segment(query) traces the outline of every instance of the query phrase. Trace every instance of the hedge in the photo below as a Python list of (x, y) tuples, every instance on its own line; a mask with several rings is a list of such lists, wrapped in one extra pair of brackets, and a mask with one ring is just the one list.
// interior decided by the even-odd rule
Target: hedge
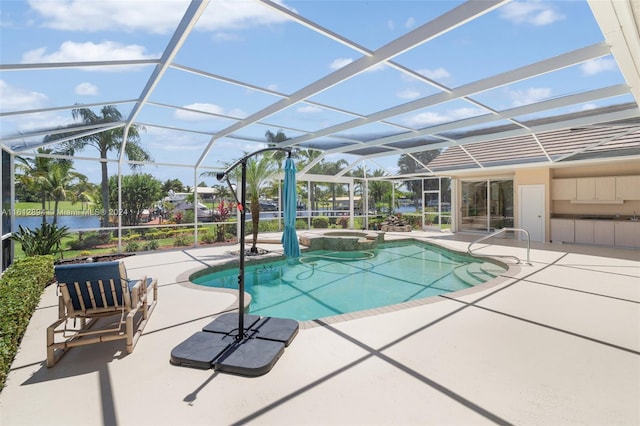
[(44, 288), (51, 282), (54, 275), (54, 260), (52, 255), (36, 256), (18, 259), (5, 271), (0, 280), (0, 336), (0, 391), (3, 387), (12, 362), (17, 352), (19, 345), (29, 323), (30, 319), (38, 304)]

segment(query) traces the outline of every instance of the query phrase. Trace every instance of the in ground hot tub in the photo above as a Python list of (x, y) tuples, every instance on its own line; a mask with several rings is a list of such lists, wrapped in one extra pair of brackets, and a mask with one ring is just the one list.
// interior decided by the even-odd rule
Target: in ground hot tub
[(378, 243), (384, 242), (384, 233), (361, 231), (328, 231), (323, 234), (300, 236), (300, 243), (306, 246), (311, 250), (355, 251), (364, 250), (375, 249)]

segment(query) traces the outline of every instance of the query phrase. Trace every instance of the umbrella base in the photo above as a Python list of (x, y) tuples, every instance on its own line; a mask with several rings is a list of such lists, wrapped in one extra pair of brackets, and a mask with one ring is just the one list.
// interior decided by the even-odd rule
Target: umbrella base
[(239, 338), (238, 321), (238, 313), (223, 314), (204, 327), (203, 331), (197, 332), (178, 345), (172, 350), (170, 362), (175, 365), (204, 369), (213, 368), (218, 371), (247, 376), (257, 376), (265, 374), (270, 371), (297, 334), (299, 326), (296, 320), (250, 315), (244, 315), (244, 333)]

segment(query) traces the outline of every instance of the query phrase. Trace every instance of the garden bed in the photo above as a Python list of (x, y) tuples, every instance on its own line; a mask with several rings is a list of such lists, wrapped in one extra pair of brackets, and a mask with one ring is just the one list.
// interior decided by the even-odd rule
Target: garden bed
[(113, 254), (90, 256), (86, 256), (67, 259), (60, 259), (55, 262), (55, 264), (75, 264), (80, 263), (101, 262), (105, 262), (117, 260), (131, 256), (135, 255), (135, 253), (122, 253), (118, 254)]

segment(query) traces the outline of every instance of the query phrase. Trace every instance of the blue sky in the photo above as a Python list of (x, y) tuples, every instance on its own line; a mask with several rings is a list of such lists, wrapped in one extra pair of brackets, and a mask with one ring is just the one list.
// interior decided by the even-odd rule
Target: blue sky
[[(136, 120), (147, 125), (141, 141), (158, 163), (194, 165), (211, 137), (203, 134), (179, 132), (154, 125), (214, 132), (225, 128), (363, 56), (359, 52), (323, 36), (254, 1), (212, 0), (173, 62), (261, 89), (257, 90), (193, 74), (181, 69), (170, 68), (149, 99), (153, 102), (215, 113), (215, 116), (157, 106), (146, 106)], [(3, 0), (0, 4), (0, 58), (2, 64), (81, 61), (113, 59), (159, 59), (189, 2), (178, 1)], [(398, 63), (453, 88), (604, 40), (586, 1), (514, 1), (394, 58)], [(217, 140), (202, 165), (218, 167), (241, 156), (243, 152), (261, 148), (265, 131), (283, 129), (290, 138), (353, 119), (355, 114), (366, 115), (439, 92), (434, 87), (382, 64), (312, 97), (311, 101), (350, 112), (341, 112), (305, 103), (296, 104), (244, 129), (234, 136)], [(133, 100), (139, 96), (154, 66), (6, 71), (0, 73), (0, 111), (7, 112), (80, 104)], [(277, 3), (372, 51), (462, 3), (453, 1), (352, 1), (286, 1)], [(604, 57), (574, 67), (477, 94), (472, 97), (497, 111), (624, 81), (611, 57)], [(390, 118), (387, 124), (369, 124), (349, 131), (343, 136), (358, 138), (395, 132), (400, 128), (415, 129), (487, 112), (470, 103), (457, 100)], [(54, 128), (72, 123), (70, 110), (0, 117), (0, 134), (3, 138), (40, 129)], [(193, 181), (192, 169), (166, 166), (144, 168), (162, 180), (176, 177), (191, 185)], [(560, 112), (577, 111), (631, 100), (624, 98), (574, 106)], [(97, 167), (90, 162), (78, 162), (77, 169), (98, 181)], [(397, 155), (369, 164), (396, 171)], [(132, 102), (117, 105), (125, 117), (131, 112)], [(78, 154), (83, 157), (97, 157), (97, 153), (89, 151)]]

